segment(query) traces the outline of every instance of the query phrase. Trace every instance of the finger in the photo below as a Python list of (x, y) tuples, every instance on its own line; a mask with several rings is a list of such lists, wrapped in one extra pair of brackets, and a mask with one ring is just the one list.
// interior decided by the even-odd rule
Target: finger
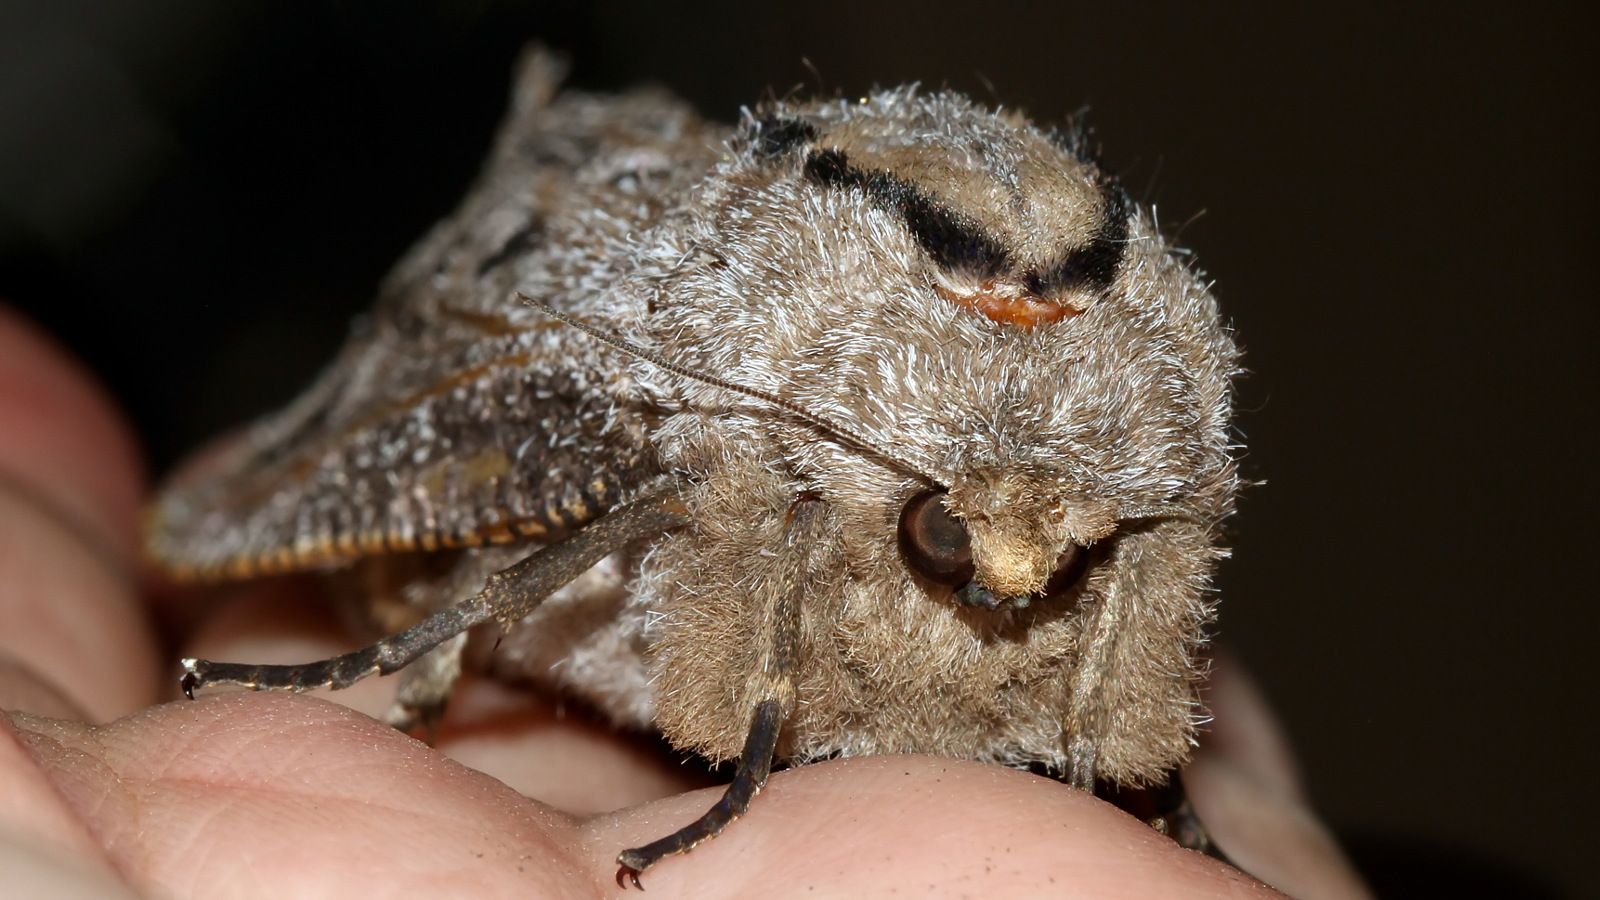
[[(105, 557), (33, 500), (0, 481), (0, 655), (13, 662), (8, 672), (29, 671), (49, 682), (93, 720), (106, 720), (150, 703), (155, 694), (155, 645), (126, 571), (106, 565)], [(14, 694), (14, 686), (0, 689), (0, 693)]]
[[(664, 797), (707, 784), (702, 768), (677, 765), (653, 740), (624, 734), (600, 724), (582, 709), (542, 700), (526, 690), (514, 690), (467, 676), (453, 694), (435, 744), (444, 754), (497, 778), (525, 795), (576, 815), (603, 812)], [(209, 659), (276, 664), (313, 661), (346, 652), (356, 646), (329, 611), (327, 602), (305, 581), (277, 581), (237, 586), (195, 635), (185, 654)], [(365, 679), (347, 690), (311, 693), (379, 718), (393, 700), (397, 675)]]
[[(1275, 892), (1228, 866), (1180, 847), (1110, 805), (1047, 779), (997, 766), (917, 756), (882, 756), (830, 761), (777, 773), (753, 803), (748, 815), (686, 855), (667, 859), (641, 876), (650, 896), (743, 897), (755, 895), (857, 896), (926, 895), (1130, 897), (1135, 896), (1278, 896)], [(702, 790), (588, 823), (589, 864), (598, 872), (615, 871), (615, 853), (661, 837), (701, 815), (717, 798), (717, 790)]]
[(702, 762), (668, 753), (663, 743), (651, 737), (620, 732), (597, 721), (593, 713), (535, 698), (525, 692), (480, 679), (468, 679), (452, 700), (439, 733), (438, 748), (452, 759), (491, 775), (529, 797), (576, 816), (608, 812), (675, 795), (712, 783)]
[[(599, 820), (586, 829), (368, 720), (302, 697), (244, 695), (166, 706), (103, 728), (24, 719), (25, 740), (61, 796), (110, 847), (113, 861), (139, 892), (173, 896), (300, 896), (405, 891), (418, 894), (555, 896), (609, 886), (615, 850), (641, 842), (703, 810), (714, 792), (701, 792)], [(758, 801), (762, 817), (750, 816), (720, 838), (648, 872), (652, 896), (736, 896), (816, 890), (820, 895), (871, 895), (910, 889), (935, 894), (975, 890), (1002, 895), (1073, 894), (1082, 896), (1205, 894), (1270, 897), (1269, 890), (1208, 859), (1177, 849), (1141, 824), (1095, 800), (1022, 773), (987, 766), (914, 757), (883, 757), (823, 764), (779, 774)]]
[(5, 872), (6, 887), (12, 897), (48, 897), (54, 900), (136, 900), (136, 896), (107, 869), (95, 869), (84, 866), (78, 859), (61, 857), (50, 851), (0, 833), (0, 871)]
[(113, 553), (119, 565), (131, 562), (135, 553), (138, 516), (143, 484), (142, 463), (129, 429), (102, 388), (84, 368), (49, 337), (8, 308), (0, 304), (0, 435), (0, 471), (22, 482), (101, 549)]
[(87, 719), (89, 715), (57, 687), (26, 665), (13, 658), (0, 658), (0, 710), (22, 712), (58, 718)]
[[(117, 879), (94, 838), (42, 773), (5, 714), (0, 714), (0, 872), (4, 872), (7, 896), (73, 896), (72, 891), (87, 884), (115, 885)], [(19, 887), (19, 883), (51, 888), (32, 891)], [(102, 896), (121, 896), (109, 889)]]
[(104, 720), (147, 704), (154, 695), (153, 640), (136, 597), (131, 572), (132, 527), (139, 488), (138, 467), (131, 442), (109, 405), (74, 363), (18, 317), (0, 308), (0, 433), (7, 436), (0, 444), (0, 656), (10, 664), (0, 669), (0, 694), (34, 703), (41, 695), (27, 684), (41, 678), (89, 717)]
[(1207, 684), (1205, 700), (1216, 714), (1202, 738), (1202, 752), (1205, 756), (1226, 758), (1266, 786), (1287, 796), (1304, 800), (1301, 775), (1287, 736), (1279, 726), (1264, 694), (1237, 659), (1223, 651), (1215, 655), (1213, 669)]
[(1216, 719), (1194, 761), (1184, 770), (1185, 785), (1197, 814), (1218, 844), (1236, 864), (1298, 898), (1361, 898), (1371, 896), (1329, 830), (1319, 821), (1302, 789), (1289, 744), (1257, 686), (1234, 660), (1220, 656), (1208, 689), (1208, 700)]
[(367, 718), (334, 705), (292, 695), (244, 694), (160, 706), (104, 727), (19, 716), (23, 741), (56, 792), (103, 843), (117, 869), (141, 895), (180, 897), (290, 897), (366, 895), (469, 896), (565, 896), (587, 886), (587, 872), (570, 850), (575, 830), (571, 820)]

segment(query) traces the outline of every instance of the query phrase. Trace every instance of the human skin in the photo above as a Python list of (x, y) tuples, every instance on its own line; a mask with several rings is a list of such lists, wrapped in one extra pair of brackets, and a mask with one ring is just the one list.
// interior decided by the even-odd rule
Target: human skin
[[(181, 655), (268, 662), (310, 661), (350, 647), (303, 581), (262, 582), (221, 592), (203, 613), (169, 604), (162, 612), (178, 629), (177, 647), (162, 646), (137, 558), (137, 513), (146, 489), (136, 445), (104, 394), (66, 354), (20, 318), (0, 307), (0, 710), (0, 870), (7, 895), (69, 897), (617, 896), (615, 855), (688, 823), (714, 802), (720, 789), (635, 736), (619, 735), (551, 705), (480, 680), (467, 682), (431, 748), (370, 718), (386, 705), (391, 679), (373, 679), (346, 692), (314, 695), (222, 694), (188, 702), (176, 698), (175, 661)], [(685, 857), (669, 858), (642, 876), (652, 897), (952, 895), (1122, 897), (1277, 896), (1264, 882), (1176, 845), (1112, 806), (1045, 778), (992, 766), (917, 755), (830, 761), (774, 774), (747, 817)], [(1254, 687), (1224, 659), (1206, 699), (1217, 718), (1186, 778), (1192, 799), (1218, 840), (1243, 867), (1299, 897), (1365, 897), (1361, 884), (1307, 806), (1285, 744)]]

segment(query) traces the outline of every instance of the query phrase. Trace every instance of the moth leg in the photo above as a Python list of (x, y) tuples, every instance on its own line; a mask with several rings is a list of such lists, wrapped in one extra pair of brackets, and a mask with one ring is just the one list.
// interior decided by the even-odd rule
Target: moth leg
[(646, 869), (667, 856), (685, 852), (717, 834), (747, 810), (751, 801), (764, 785), (770, 772), (779, 733), (785, 713), (779, 701), (768, 699), (758, 705), (732, 782), (714, 806), (694, 822), (665, 837), (638, 848), (625, 850), (618, 857), (619, 869), (615, 878), (619, 886), (625, 887), (625, 877), (637, 888), (643, 889), (639, 876)]
[(468, 635), (464, 632), (445, 640), (404, 670), (393, 702), (382, 718), (385, 723), (407, 734), (421, 727), (431, 744), (436, 727), (443, 716), (450, 696), (462, 670), (462, 659)]
[(766, 624), (760, 633), (755, 678), (757, 702), (732, 782), (717, 803), (697, 820), (667, 836), (643, 846), (623, 851), (618, 857), (617, 884), (625, 888), (625, 880), (643, 891), (639, 875), (663, 858), (685, 852), (715, 836), (746, 811), (769, 777), (782, 726), (795, 706), (794, 674), (799, 648), (803, 596), (811, 548), (817, 543), (823, 518), (823, 502), (806, 493), (790, 507), (784, 545), (760, 586), (753, 606)]
[[(1196, 657), (1212, 611), (1209, 599), (1194, 587), (1207, 579), (1216, 556), (1204, 525), (1175, 517), (1131, 529), (1108, 542), (1107, 552), (1120, 562), (1099, 601), (1084, 607), (1077, 665), (1062, 722), (1070, 781), (1076, 787), (1089, 790), (1097, 778), (1124, 779), (1137, 770), (1153, 776), (1155, 767), (1186, 756), (1194, 733), (1195, 687), (1205, 667)], [(1141, 598), (1167, 597), (1159, 603)]]
[(1087, 735), (1078, 734), (1068, 744), (1068, 759), (1070, 767), (1068, 774), (1069, 783), (1074, 787), (1087, 792), (1093, 793), (1095, 787), (1097, 746), (1094, 740)]
[(1168, 779), (1164, 786), (1133, 788), (1102, 781), (1095, 794), (1136, 818), (1140, 819), (1184, 848), (1196, 851), (1232, 865), (1232, 861), (1215, 845), (1189, 799), (1180, 771), (1175, 769), (1168, 774)]
[(392, 673), (413, 662), (437, 646), (492, 618), (508, 625), (526, 616), (547, 596), (607, 556), (634, 541), (687, 524), (688, 512), (675, 486), (618, 508), (561, 541), (543, 548), (514, 565), (490, 576), (480, 594), (432, 615), (411, 628), (356, 651), (321, 661), (296, 665), (259, 665), (223, 663), (191, 658), (183, 660), (182, 690), (192, 700), (195, 690), (212, 685), (237, 685), (253, 690), (304, 691), (323, 687), (344, 688), (370, 675)]
[(186, 696), (193, 700), (196, 690), (217, 685), (241, 686), (251, 690), (284, 690), (297, 692), (326, 687), (343, 689), (371, 675), (397, 671), (425, 654), (435, 646), (490, 618), (489, 600), (480, 595), (463, 603), (434, 614), (411, 628), (356, 651), (316, 662), (288, 665), (258, 665), (229, 663), (190, 658), (180, 661), (184, 672), (180, 684)]
[(1150, 820), (1153, 827), (1166, 834), (1182, 847), (1199, 852), (1231, 865), (1238, 866), (1213, 841), (1208, 830), (1198, 816), (1187, 794), (1180, 772), (1174, 770), (1166, 787), (1156, 792), (1158, 814)]

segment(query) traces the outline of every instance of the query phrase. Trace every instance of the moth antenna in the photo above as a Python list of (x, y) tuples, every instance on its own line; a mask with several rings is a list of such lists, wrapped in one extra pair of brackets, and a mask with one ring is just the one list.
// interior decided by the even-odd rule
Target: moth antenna
[(786, 411), (822, 430), (867, 451), (933, 486), (948, 488), (946, 482), (918, 466), (894, 455), (881, 445), (850, 427), (829, 417), (767, 391), (740, 384), (712, 375), (700, 372), (669, 360), (614, 333), (598, 328), (525, 293), (517, 292), (516, 296), (527, 305), (582, 332), (608, 346), (669, 373), (753, 398)]

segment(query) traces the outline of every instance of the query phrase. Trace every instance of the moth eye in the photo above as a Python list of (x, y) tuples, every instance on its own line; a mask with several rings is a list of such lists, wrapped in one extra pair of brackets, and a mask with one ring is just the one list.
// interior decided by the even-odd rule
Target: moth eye
[(916, 571), (931, 580), (949, 586), (958, 587), (970, 581), (974, 573), (969, 536), (963, 524), (948, 512), (943, 502), (944, 491), (930, 490), (919, 494), (906, 503), (900, 517), (898, 533), (901, 550), (909, 565)]
[(1089, 553), (1087, 549), (1075, 543), (1069, 543), (1057, 561), (1056, 567), (1046, 584), (1043, 594), (1047, 596), (1057, 596), (1069, 590), (1081, 580), (1087, 567)]

